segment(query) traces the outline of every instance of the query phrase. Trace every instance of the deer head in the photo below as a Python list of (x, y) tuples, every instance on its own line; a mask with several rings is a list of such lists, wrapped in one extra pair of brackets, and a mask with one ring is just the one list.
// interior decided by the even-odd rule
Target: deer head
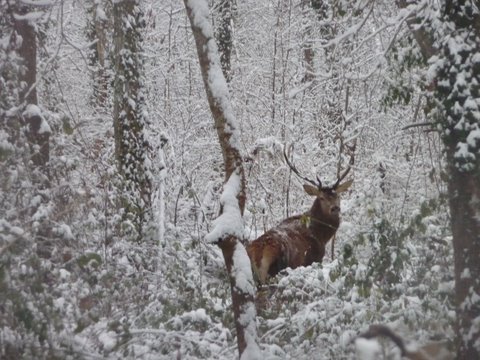
[(354, 162), (354, 154), (353, 150), (348, 167), (338, 178), (336, 182), (331, 186), (323, 186), (321, 181), (318, 175), (316, 181), (311, 180), (301, 175), (295, 166), (289, 160), (285, 150), (284, 151), (284, 157), (289, 168), (300, 178), (307, 182), (303, 186), (306, 193), (311, 196), (315, 196), (316, 198), (312, 207), (311, 212), (312, 218), (321, 218), (330, 219), (339, 218), (340, 210), (340, 201), (339, 194), (348, 190), (353, 182), (353, 178), (345, 182), (341, 183), (349, 173)]

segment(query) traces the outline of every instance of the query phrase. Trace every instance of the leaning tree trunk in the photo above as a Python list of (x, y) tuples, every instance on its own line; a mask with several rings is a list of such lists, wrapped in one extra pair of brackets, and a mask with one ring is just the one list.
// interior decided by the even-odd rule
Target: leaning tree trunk
[(223, 75), (217, 48), (209, 19), (208, 5), (205, 0), (184, 0), (185, 5), (195, 39), (200, 66), (207, 97), (214, 121), (222, 151), (225, 167), (225, 185), (221, 200), (221, 214), (216, 220), (216, 226), (208, 236), (207, 240), (217, 243), (222, 250), (231, 286), (232, 302), (237, 333), (237, 340), (240, 357), (244, 359), (260, 359), (260, 352), (258, 346), (256, 333), (253, 277), (248, 256), (244, 247), (239, 240), (243, 231), (243, 221), (242, 217), (245, 204), (245, 177), (242, 159), (239, 147), (239, 139), (238, 126), (234, 117), (229, 97), (227, 84)]

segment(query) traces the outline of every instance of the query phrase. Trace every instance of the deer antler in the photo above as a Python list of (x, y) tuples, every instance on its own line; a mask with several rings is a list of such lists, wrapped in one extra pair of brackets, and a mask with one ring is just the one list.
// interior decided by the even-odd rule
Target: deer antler
[(290, 169), (300, 178), (313, 185), (319, 188), (319, 189), (322, 188), (322, 185), (320, 180), (317, 176), (318, 183), (312, 180), (301, 175), (298, 170), (290, 161), (286, 152), (287, 147), (285, 144), (284, 149), (284, 151), (283, 152), (285, 160)]
[(332, 187), (332, 189), (336, 189), (340, 184), (341, 181), (347, 176), (351, 169), (351, 168), (354, 164), (354, 160), (356, 145), (356, 138), (351, 146), (348, 146), (348, 149), (351, 154), (351, 155), (347, 169), (340, 175), (335, 183)]

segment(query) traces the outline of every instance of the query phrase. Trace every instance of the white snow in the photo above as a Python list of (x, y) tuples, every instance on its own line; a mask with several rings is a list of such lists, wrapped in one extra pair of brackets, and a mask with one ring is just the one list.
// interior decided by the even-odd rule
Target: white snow
[(41, 11), (31, 11), (26, 14), (22, 15), (18, 14), (14, 14), (15, 19), (18, 20), (26, 20), (30, 23), (33, 23), (44, 15), (45, 15), (45, 13)]
[(104, 332), (100, 334), (98, 338), (99, 340), (102, 344), (104, 349), (108, 351), (108, 350), (112, 350), (115, 346), (117, 341), (116, 340), (116, 333), (113, 331), (107, 331), (109, 332)]
[(231, 235), (241, 239), (244, 233), (244, 225), (238, 202), (237, 196), (240, 190), (241, 185), (240, 182), (240, 177), (237, 173), (233, 173), (224, 185), (223, 191), (220, 200), (220, 204), (223, 210), (221, 215), (212, 222), (214, 226), (210, 233), (206, 235), (205, 239), (209, 242), (214, 243)]
[(463, 142), (458, 142), (457, 144), (457, 148), (454, 156), (458, 159), (469, 159), (471, 160), (475, 158), (475, 156), (469, 149), (468, 144), (467, 144)]
[(476, 128), (470, 131), (467, 137), (467, 143), (470, 147), (474, 149), (477, 148), (480, 144), (480, 129), (477, 124), (475, 124)]
[(65, 281), (70, 279), (71, 275), (71, 273), (67, 270), (62, 268), (62, 269), (59, 270), (60, 276), (61, 279)]
[(360, 337), (355, 340), (355, 344), (358, 360), (373, 360), (381, 355), (381, 347), (377, 340), (373, 339), (366, 339)]
[(469, 269), (467, 268), (465, 268), (461, 274), (460, 277), (462, 279), (467, 279), (471, 278), (471, 274)]
[(236, 281), (236, 287), (240, 289), (243, 293), (248, 294), (254, 295), (255, 291), (254, 290), (253, 277), (251, 267), (250, 259), (247, 254), (245, 247), (239, 242), (237, 242), (233, 255), (233, 268), (232, 273), (234, 274)]
[(40, 117), (41, 121), (40, 126), (38, 133), (41, 134), (52, 133), (52, 131), (48, 123), (45, 119), (40, 108), (36, 105), (32, 104), (27, 104), (25, 111), (21, 114), (25, 117), (31, 117), (36, 116)]
[(33, 104), (28, 104), (26, 107), (25, 111), (23, 112), (23, 116), (31, 117), (34, 116), (42, 116), (42, 113), (40, 109), (37, 105)]
[(238, 125), (232, 108), (228, 86), (222, 71), (218, 50), (215, 39), (213, 36), (213, 30), (209, 18), (209, 12), (208, 3), (204, 0), (188, 0), (186, 3), (192, 12), (193, 24), (200, 29), (203, 35), (207, 40), (206, 47), (207, 55), (210, 62), (208, 69), (208, 86), (214, 100), (219, 105), (223, 112), (225, 119), (225, 132), (231, 135), (229, 139), (230, 145), (234, 148), (240, 151), (240, 135), (238, 129)]
[(187, 0), (187, 6), (191, 9), (194, 22), (194, 25), (201, 29), (202, 32), (206, 38), (213, 38), (213, 30), (211, 24), (209, 20), (209, 9), (207, 1), (203, 0)]
[(60, 224), (59, 226), (55, 228), (56, 233), (64, 239), (67, 240), (73, 240), (74, 238), (73, 234), (70, 227), (66, 224)]

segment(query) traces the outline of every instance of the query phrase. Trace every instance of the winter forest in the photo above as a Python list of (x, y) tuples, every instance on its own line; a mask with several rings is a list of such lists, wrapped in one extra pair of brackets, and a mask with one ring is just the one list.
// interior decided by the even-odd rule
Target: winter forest
[(471, 0), (0, 0), (0, 359), (480, 359), (480, 2)]

